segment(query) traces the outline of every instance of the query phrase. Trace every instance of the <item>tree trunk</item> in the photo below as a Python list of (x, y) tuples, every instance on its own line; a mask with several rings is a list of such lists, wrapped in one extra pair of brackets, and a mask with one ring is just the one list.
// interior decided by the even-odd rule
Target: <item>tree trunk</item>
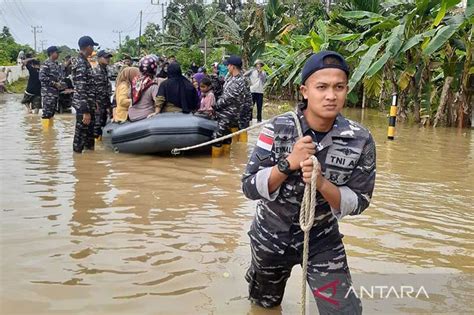
[(384, 97), (383, 98), (384, 93), (385, 83), (386, 72), (384, 68), (382, 79), (381, 88), (381, 89), (379, 97), (378, 106), (380, 111), (384, 112), (385, 110), (385, 104), (383, 103)]
[(416, 123), (420, 123), (421, 121), (421, 116), (420, 112), (421, 108), (421, 104), (423, 97), (423, 88), (424, 90), (426, 84), (430, 84), (430, 61), (427, 61), (427, 62), (422, 70), (420, 81), (418, 87), (417, 86), (418, 89), (416, 93), (416, 100), (414, 103), (414, 119)]
[(449, 98), (449, 92), (453, 79), (453, 77), (449, 77), (449, 76), (445, 78), (445, 79), (442, 91), (439, 105), (434, 119), (433, 126), (434, 127), (438, 126), (438, 124), (441, 124), (442, 126), (446, 126), (448, 117), (447, 116), (447, 102)]
[(363, 89), (362, 93), (363, 91), (362, 102), (362, 109), (365, 109), (366, 97), (366, 93), (364, 85), (363, 84), (362, 91)]
[(406, 101), (406, 92), (402, 90), (398, 96), (398, 104), (397, 117), (397, 121), (403, 122), (407, 120), (408, 116), (408, 111)]
[(458, 120), (459, 107), (463, 107), (461, 105), (462, 102), (460, 98), (460, 92), (452, 93), (451, 90), (448, 95), (447, 106), (446, 104), (447, 110), (447, 127), (455, 127)]
[[(474, 75), (469, 74), (470, 67), (472, 66), (472, 38), (474, 34), (474, 26), (472, 26), (469, 34), (466, 41), (466, 57), (461, 78), (460, 91), (460, 102), (458, 112), (458, 122), (457, 124), (459, 128), (463, 128), (469, 126), (469, 122), (470, 116), (472, 109), (471, 99), (474, 86), (473, 85)], [(471, 125), (473, 123), (471, 120)]]
[(408, 90), (409, 91), (408, 93), (412, 96), (413, 108), (413, 112), (415, 121), (418, 122), (416, 116), (416, 112), (420, 110), (420, 100), (419, 89), (417, 88), (417, 84), (415, 79), (414, 77), (410, 79)]
[(421, 122), (420, 109), (420, 104), (419, 100), (420, 100), (419, 98), (417, 102), (416, 100), (413, 105), (413, 114), (414, 120), (416, 123), (420, 123)]

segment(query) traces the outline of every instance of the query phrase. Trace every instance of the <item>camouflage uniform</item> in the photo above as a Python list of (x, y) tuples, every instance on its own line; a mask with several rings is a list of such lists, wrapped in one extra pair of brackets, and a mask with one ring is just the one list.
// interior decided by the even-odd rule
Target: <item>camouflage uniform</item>
[(248, 128), (252, 119), (252, 110), (253, 104), (252, 95), (250, 91), (249, 82), (244, 76), (244, 80), (246, 81), (246, 84), (243, 93), (243, 100), (239, 117), (239, 123), (238, 125), (239, 129), (243, 129)]
[[(375, 183), (375, 144), (369, 131), (357, 123), (338, 115), (332, 128), (324, 137), (310, 129), (303, 115), (305, 104), (300, 104), (297, 110), (303, 133), (312, 136), (317, 148), (316, 156), (321, 164), (322, 173), (329, 181), (338, 186), (341, 194), (341, 210), (336, 210), (331, 208), (327, 201), (318, 193), (314, 227), (310, 232), (308, 275), (307, 279), (313, 293), (319, 288), (321, 292), (327, 294), (325, 287), (329, 290), (335, 285), (336, 292), (329, 291), (329, 299), (317, 294), (315, 296), (320, 314), (360, 314), (362, 309), (360, 301), (353, 293), (344, 298), (350, 285), (351, 280), (338, 223), (343, 216), (361, 214), (369, 205)], [(303, 235), (299, 225), (299, 213), (305, 185), (300, 171), (294, 171), (274, 193), (268, 192), (268, 180), (272, 168), (281, 159), (289, 155), (298, 137), (293, 116), (285, 115), (275, 119), (263, 129), (243, 176), (243, 193), (250, 199), (259, 200), (256, 214), (249, 232), (251, 244), (252, 261), (245, 278), (249, 283), (249, 300), (264, 307), (272, 307), (280, 304), (284, 293), (286, 282), (294, 265), (302, 263)]]
[[(93, 76), (91, 66), (86, 57), (81, 54), (72, 60), (72, 78), (75, 89), (75, 92), (72, 101), (72, 105), (76, 111), (76, 122), (74, 139), (73, 144), (73, 150), (79, 153), (83, 151), (84, 147), (88, 149), (94, 149), (94, 138), (95, 90), (93, 84)], [(86, 125), (82, 122), (84, 113), (89, 113), (91, 116), (91, 121), (89, 125)]]
[(56, 60), (55, 62), (48, 58), (41, 67), (39, 75), (39, 78), (41, 82), (41, 89), (42, 103), (43, 111), (42, 118), (49, 118), (53, 117), (55, 112), (57, 103), (58, 101), (59, 91), (55, 84), (59, 83), (60, 84), (63, 78), (61, 67)]
[(106, 125), (108, 116), (111, 112), (111, 108), (110, 97), (112, 93), (112, 88), (108, 76), (107, 66), (99, 65), (93, 69), (93, 75), (95, 91), (95, 100), (97, 108), (96, 109), (95, 117), (94, 136), (97, 137), (102, 135), (102, 128)]
[(218, 76), (213, 74), (212, 73), (209, 77), (209, 78), (211, 81), (211, 82), (213, 93), (216, 99), (216, 101), (220, 98), (223, 92), (223, 84), (224, 80)]
[[(250, 121), (248, 113), (248, 109), (252, 107), (251, 98), (251, 94), (249, 88), (248, 83), (241, 73), (236, 76), (232, 76), (227, 79), (224, 85), (224, 89), (223, 93), (216, 103), (215, 108), (218, 126), (218, 130), (216, 132), (216, 138), (218, 138), (230, 134), (230, 128), (238, 124), (242, 128), (246, 128)], [(224, 141), (224, 143), (230, 143), (230, 139)]]

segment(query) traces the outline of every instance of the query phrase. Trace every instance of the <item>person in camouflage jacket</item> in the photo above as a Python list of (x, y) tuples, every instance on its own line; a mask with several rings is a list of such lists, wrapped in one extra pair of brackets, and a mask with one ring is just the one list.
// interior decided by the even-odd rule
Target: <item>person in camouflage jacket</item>
[[(250, 122), (252, 101), (249, 85), (247, 81), (242, 74), (241, 70), (242, 66), (242, 61), (240, 57), (236, 56), (231, 56), (227, 59), (229, 71), (229, 76), (224, 85), (223, 93), (216, 103), (215, 108), (218, 126), (215, 137), (218, 138), (230, 134), (230, 128), (237, 125), (242, 129), (248, 127)], [(229, 144), (232, 139), (228, 139), (223, 142)], [(219, 143), (214, 146), (219, 146), (223, 143)]]
[[(374, 188), (376, 171), (376, 160), (375, 143), (369, 131), (360, 124), (345, 118), (340, 113), (347, 98), (349, 69), (343, 57), (335, 52), (324, 51), (310, 57), (302, 70), (301, 91), (305, 100), (296, 108), (296, 118), (291, 113), (277, 117), (265, 126), (261, 132), (242, 178), (242, 186), (245, 196), (253, 200), (258, 200), (256, 213), (249, 232), (252, 260), (245, 277), (249, 284), (249, 299), (254, 303), (266, 308), (280, 306), (285, 290), (285, 286), (294, 265), (302, 263), (304, 234), (299, 225), (300, 210), (306, 183), (310, 183), (313, 167), (312, 155), (319, 160), (315, 216), (314, 222), (309, 234), (309, 252), (307, 280), (315, 299), (320, 314), (362, 314), (361, 302), (351, 289), (351, 279), (338, 222), (345, 216), (361, 214), (370, 204)], [(299, 136), (296, 125), (301, 125), (303, 137)]]
[(78, 43), (80, 49), (79, 56), (72, 61), (72, 78), (75, 90), (72, 102), (72, 106), (76, 109), (76, 118), (75, 133), (73, 143), (73, 151), (80, 154), (85, 148), (92, 150), (94, 149), (94, 126), (96, 105), (95, 98), (95, 92), (92, 69), (91, 65), (87, 59), (92, 53), (94, 49), (98, 44), (93, 41), (91, 37), (84, 36), (79, 39)]
[(44, 119), (49, 119), (53, 117), (55, 113), (59, 95), (59, 91), (62, 87), (62, 83), (63, 78), (62, 69), (57, 60), (59, 57), (60, 50), (55, 46), (47, 47), (47, 53), (49, 57), (40, 68), (39, 77), (41, 84), (41, 88), (42, 106), (43, 110), (42, 117)]
[(112, 89), (107, 68), (110, 62), (111, 54), (103, 50), (102, 50), (97, 53), (98, 61), (98, 65), (93, 70), (93, 81), (95, 89), (95, 97), (96, 107), (95, 118), (94, 135), (96, 138), (102, 136), (102, 128), (106, 125), (108, 117), (111, 117), (111, 99)]

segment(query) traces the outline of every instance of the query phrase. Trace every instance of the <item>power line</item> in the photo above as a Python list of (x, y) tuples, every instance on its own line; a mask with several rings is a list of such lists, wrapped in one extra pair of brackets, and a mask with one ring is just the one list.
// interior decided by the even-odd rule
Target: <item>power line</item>
[(14, 32), (12, 28), (9, 24), (2, 10), (0, 10), (0, 16), (1, 14), (3, 21), (4, 19), (5, 24), (8, 28), (10, 32), (14, 38), (15, 39), (20, 42), (22, 42), (19, 36)]
[(58, 43), (59, 43), (63, 40), (60, 40), (54, 35), (46, 31), (43, 31), (45, 35), (46, 35), (51, 38)]
[(7, 8), (9, 12), (8, 11), (9, 16), (11, 16), (15, 18), (21, 24), (29, 24), (29, 22), (24, 20), (24, 18), (18, 15), (17, 12), (15, 12), (16, 7), (10, 3), (6, 0), (4, 0), (3, 3), (4, 3), (4, 7)]
[(140, 16), (140, 13), (138, 13), (135, 20), (134, 21), (131, 26), (130, 26), (126, 28), (124, 28), (123, 32), (129, 32), (135, 29), (136, 25), (139, 20)]
[(18, 3), (23, 10), (24, 13), (25, 11), (27, 18), (28, 16), (29, 20), (33, 21), (36, 19), (33, 19), (31, 15), (30, 15), (28, 10), (26, 9), (21, 0), (17, 0)]
[(27, 24), (31, 23), (24, 13), (22, 9), (20, 7), (16, 1), (13, 1), (13, 3), (15, 7), (20, 14), (20, 15), (24, 20), (26, 24)]

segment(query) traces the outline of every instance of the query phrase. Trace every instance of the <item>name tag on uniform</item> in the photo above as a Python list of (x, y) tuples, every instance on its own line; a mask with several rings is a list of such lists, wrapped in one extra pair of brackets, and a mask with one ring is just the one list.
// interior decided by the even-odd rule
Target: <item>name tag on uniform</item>
[(283, 134), (281, 135), (277, 135), (274, 140), (275, 140), (275, 153), (278, 155), (286, 155), (291, 154), (294, 143), (293, 139), (291, 135), (287, 135)]
[(334, 166), (340, 168), (349, 169), (353, 169), (356, 165), (361, 153), (360, 149), (351, 147), (343, 146), (337, 144), (333, 144), (328, 151), (325, 162), (327, 166), (328, 165)]

